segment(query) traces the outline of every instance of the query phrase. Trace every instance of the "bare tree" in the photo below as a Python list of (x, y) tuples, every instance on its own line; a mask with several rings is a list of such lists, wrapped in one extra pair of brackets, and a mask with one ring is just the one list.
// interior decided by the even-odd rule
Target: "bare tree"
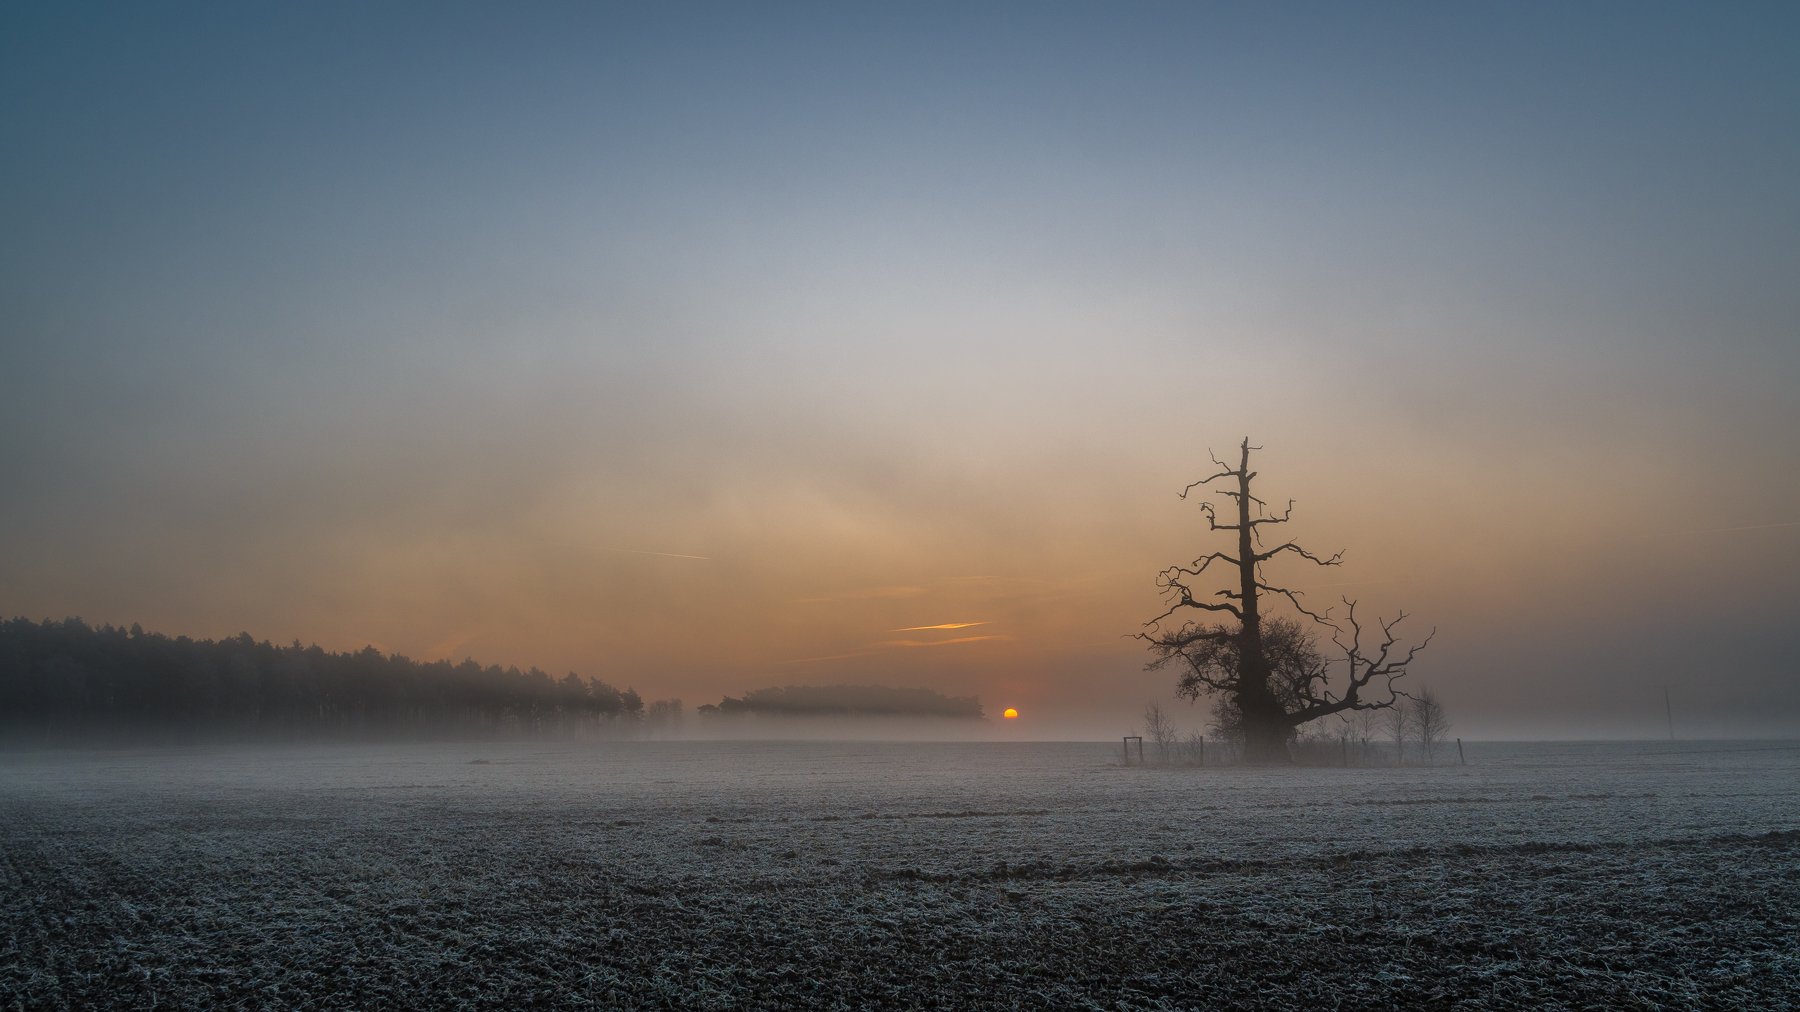
[(1428, 688), (1423, 688), (1412, 698), (1410, 707), (1412, 727), (1425, 754), (1427, 764), (1433, 760), (1435, 746), (1444, 740), (1450, 728), (1450, 722), (1440, 701)]
[[(1305, 607), (1298, 591), (1266, 582), (1263, 565), (1288, 553), (1323, 567), (1340, 565), (1342, 553), (1323, 558), (1290, 541), (1264, 549), (1261, 528), (1288, 523), (1294, 502), (1276, 516), (1252, 493), (1251, 446), (1245, 438), (1236, 468), (1212, 457), (1217, 472), (1184, 488), (1181, 498), (1218, 480), (1228, 486), (1213, 491), (1231, 500), (1235, 523), (1221, 523), (1212, 502), (1199, 503), (1210, 530), (1233, 533), (1237, 551), (1214, 551), (1160, 572), (1157, 582), (1169, 606), (1137, 635), (1149, 643), (1153, 656), (1151, 668), (1178, 661), (1187, 667), (1179, 686), (1185, 695), (1220, 694), (1232, 702), (1241, 724), (1247, 762), (1290, 762), (1288, 744), (1299, 725), (1343, 711), (1392, 708), (1403, 696), (1393, 686), (1431, 637), (1414, 646), (1401, 648), (1395, 630), (1406, 614), (1378, 623), (1380, 634), (1370, 631), (1368, 646), (1353, 601), (1346, 599), (1348, 629)], [(1281, 647), (1272, 627), (1265, 628), (1263, 596), (1278, 598), (1316, 623), (1329, 628), (1347, 671), (1341, 694), (1332, 689), (1326, 663), (1296, 668), (1291, 678), (1279, 672)], [(1235, 585), (1207, 594), (1202, 581), (1214, 565), (1235, 574)], [(1233, 620), (1226, 623), (1187, 620), (1176, 626), (1165, 624), (1196, 611)]]
[(1180, 747), (1183, 764), (1190, 766), (1206, 766), (1205, 736), (1201, 731), (1191, 731), (1183, 737)]
[[(1284, 709), (1290, 710), (1305, 706), (1307, 686), (1325, 675), (1327, 664), (1314, 639), (1299, 622), (1282, 616), (1265, 620), (1263, 631), (1264, 649), (1270, 663), (1270, 688)], [(1193, 700), (1212, 691), (1196, 673), (1196, 669), (1236, 670), (1238, 643), (1233, 640), (1202, 640), (1183, 651), (1160, 654), (1147, 665), (1154, 670), (1176, 662), (1185, 667), (1178, 678), (1177, 693)], [(1236, 696), (1217, 693), (1212, 710), (1212, 730), (1223, 738), (1241, 745), (1244, 739), (1244, 719)], [(1299, 728), (1288, 728), (1287, 739), (1291, 743)]]
[(1370, 743), (1378, 731), (1378, 711), (1368, 710), (1350, 712), (1347, 719), (1347, 730), (1352, 739), (1358, 743), (1359, 762), (1367, 764)]
[(1409, 708), (1403, 705), (1392, 706), (1383, 716), (1385, 728), (1395, 747), (1395, 765), (1404, 765), (1406, 740), (1411, 737), (1413, 728), (1413, 718)]
[(1173, 722), (1158, 703), (1152, 701), (1146, 705), (1144, 715), (1146, 736), (1155, 743), (1159, 764), (1167, 764), (1171, 748), (1178, 739), (1178, 732)]

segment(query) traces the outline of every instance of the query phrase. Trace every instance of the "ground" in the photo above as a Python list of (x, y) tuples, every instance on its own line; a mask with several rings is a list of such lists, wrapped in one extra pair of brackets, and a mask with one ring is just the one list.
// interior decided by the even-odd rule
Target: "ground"
[(1106, 745), (633, 742), (245, 748), (0, 754), (0, 1007), (1179, 1008), (1217, 1007), (1796, 1007), (1800, 991), (1800, 746), (1787, 743), (1470, 747), (1470, 766), (1423, 769), (1124, 769)]

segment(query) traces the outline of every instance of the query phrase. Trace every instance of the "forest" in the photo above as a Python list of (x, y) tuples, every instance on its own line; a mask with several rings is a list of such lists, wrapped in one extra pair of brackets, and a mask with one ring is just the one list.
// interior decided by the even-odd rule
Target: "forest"
[[(282, 647), (244, 634), (217, 641), (145, 632), (140, 627), (90, 626), (78, 618), (37, 621), (15, 618), (0, 621), (0, 731), (39, 737), (68, 732), (128, 732), (134, 730), (204, 730), (305, 735), (403, 731), (514, 731), (522, 733), (568, 733), (636, 726), (645, 715), (645, 703), (636, 691), (571, 672), (558, 679), (541, 670), (478, 664), (473, 660), (424, 662), (370, 648), (340, 654), (298, 642)], [(651, 705), (652, 714), (670, 711), (670, 702)]]

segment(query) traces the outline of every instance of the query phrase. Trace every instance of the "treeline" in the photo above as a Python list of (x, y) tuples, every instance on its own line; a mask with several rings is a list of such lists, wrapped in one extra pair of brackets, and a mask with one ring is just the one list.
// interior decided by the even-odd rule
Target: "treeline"
[[(394, 730), (559, 732), (638, 726), (647, 708), (637, 691), (571, 673), (557, 679), (542, 670), (480, 665), (472, 660), (423, 662), (369, 648), (340, 654), (296, 642), (286, 647), (253, 640), (247, 633), (219, 641), (145, 633), (141, 628), (91, 627), (78, 619), (36, 622), (19, 618), (0, 621), (0, 730), (50, 733), (66, 729), (111, 730), (152, 727), (337, 734)], [(679, 701), (658, 701), (650, 712), (661, 719), (679, 713)]]
[(718, 704), (705, 704), (696, 709), (703, 716), (760, 715), (790, 717), (801, 716), (845, 716), (983, 718), (982, 705), (977, 697), (949, 697), (928, 689), (857, 685), (775, 687), (753, 690), (740, 698), (727, 696)]

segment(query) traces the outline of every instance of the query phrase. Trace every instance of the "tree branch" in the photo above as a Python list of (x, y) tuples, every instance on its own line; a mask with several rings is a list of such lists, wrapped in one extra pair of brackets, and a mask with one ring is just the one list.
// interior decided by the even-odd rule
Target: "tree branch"
[[(1343, 598), (1348, 610), (1349, 640), (1345, 642), (1343, 629), (1333, 634), (1333, 641), (1344, 653), (1349, 669), (1347, 690), (1342, 698), (1302, 709), (1291, 715), (1296, 725), (1340, 711), (1390, 708), (1401, 698), (1408, 698), (1407, 693), (1396, 688), (1394, 683), (1405, 675), (1410, 664), (1430, 643), (1435, 636), (1435, 628), (1421, 642), (1406, 649), (1403, 655), (1396, 655), (1394, 649), (1398, 639), (1395, 630), (1407, 616), (1403, 611), (1393, 620), (1376, 620), (1381, 630), (1381, 638), (1371, 657), (1363, 649), (1363, 627), (1356, 615), (1356, 601)], [(1365, 700), (1360, 693), (1380, 678), (1388, 696), (1385, 700)]]
[(1307, 608), (1299, 599), (1303, 593), (1271, 585), (1258, 581), (1256, 585), (1258, 589), (1269, 593), (1283, 596), (1291, 603), (1294, 608), (1315, 622), (1335, 630), (1337, 626), (1328, 618), (1329, 610), (1323, 614), (1316, 613)]
[(1200, 508), (1208, 520), (1210, 530), (1238, 530), (1238, 524), (1222, 525), (1217, 522), (1216, 511), (1213, 505), (1207, 502), (1200, 502)]
[(1182, 571), (1177, 566), (1158, 574), (1157, 586), (1167, 593), (1175, 594), (1176, 598), (1166, 611), (1144, 624), (1146, 628), (1152, 628), (1182, 608), (1191, 608), (1208, 611), (1228, 613), (1241, 620), (1243, 612), (1234, 604), (1196, 600), (1188, 586), (1175, 576)]
[(1241, 620), (1243, 615), (1237, 606), (1227, 603), (1217, 603), (1195, 600), (1190, 597), (1184, 597), (1172, 605), (1164, 613), (1145, 623), (1146, 628), (1153, 627), (1166, 618), (1174, 614), (1180, 608), (1191, 608), (1208, 611), (1227, 613)]
[[(1234, 470), (1226, 469), (1217, 473), (1189, 484), (1179, 494), (1179, 498), (1185, 500), (1194, 488), (1205, 485), (1221, 477), (1235, 477), (1240, 473)], [(1219, 463), (1215, 458), (1215, 463)]]
[(1287, 542), (1265, 552), (1257, 553), (1254, 560), (1259, 563), (1267, 561), (1284, 551), (1291, 551), (1320, 566), (1331, 566), (1340, 565), (1344, 554), (1342, 550), (1329, 558), (1321, 558), (1293, 542)]
[(1163, 572), (1161, 576), (1166, 577), (1178, 573), (1193, 577), (1201, 576), (1213, 561), (1222, 561), (1232, 566), (1239, 566), (1239, 561), (1233, 557), (1223, 552), (1215, 552), (1197, 559), (1191, 565), (1195, 568), (1179, 567), (1171, 567)]

